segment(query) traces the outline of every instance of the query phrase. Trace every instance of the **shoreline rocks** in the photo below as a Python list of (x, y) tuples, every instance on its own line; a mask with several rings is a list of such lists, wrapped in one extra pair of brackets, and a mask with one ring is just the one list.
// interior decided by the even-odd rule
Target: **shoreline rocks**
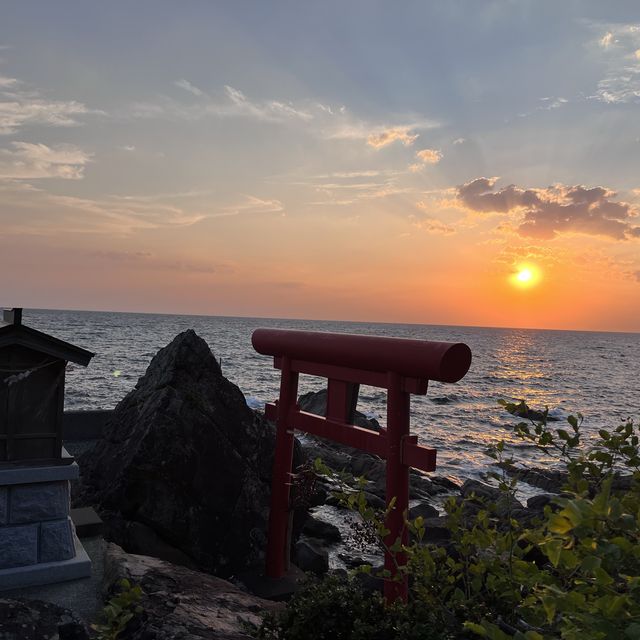
[(128, 554), (114, 544), (109, 544), (106, 551), (105, 564), (105, 586), (107, 591), (117, 591), (119, 582), (124, 578), (141, 587), (142, 595), (139, 603), (143, 611), (133, 619), (119, 637), (123, 640), (174, 640), (178, 638), (200, 638), (208, 640), (243, 640), (251, 638), (247, 627), (260, 625), (263, 613), (279, 610), (284, 605), (256, 597), (223, 579), (175, 565), (149, 556)]

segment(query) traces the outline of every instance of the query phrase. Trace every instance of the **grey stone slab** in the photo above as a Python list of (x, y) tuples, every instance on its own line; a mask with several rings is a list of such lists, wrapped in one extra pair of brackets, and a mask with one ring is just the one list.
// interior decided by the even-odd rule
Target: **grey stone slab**
[(38, 585), (43, 585), (74, 580), (82, 578), (88, 578), (91, 574), (91, 561), (79, 540), (74, 536), (75, 552), (75, 557), (69, 560), (58, 562), (43, 563), (0, 570), (0, 591)]
[(46, 521), (66, 518), (69, 514), (70, 504), (69, 482), (65, 480), (58, 482), (40, 483), (11, 486), (10, 491), (10, 504), (9, 523), (16, 524)]
[[(76, 462), (70, 464), (66, 464), (46, 466), (9, 466), (0, 468), (0, 486), (56, 481), (77, 479), (79, 476), (79, 468)], [(63, 454), (69, 455), (63, 448)]]
[(5, 487), (0, 487), (0, 526), (8, 524), (8, 489)]
[(43, 563), (50, 562), (56, 562), (73, 558), (75, 553), (72, 524), (69, 518), (64, 520), (44, 522), (40, 527), (40, 553), (39, 562)]
[[(0, 592), (0, 597), (13, 598), (21, 598), (29, 600), (44, 600), (72, 610), (88, 623), (94, 622), (103, 605), (103, 591), (104, 559), (106, 542), (100, 537), (82, 539), (82, 545), (91, 560), (91, 575), (83, 578), (54, 583), (6, 588)], [(0, 585), (2, 585), (2, 578), (0, 578)]]
[(39, 525), (12, 526), (0, 527), (0, 570), (4, 570), (8, 569), (37, 563), (38, 559), (38, 543)]

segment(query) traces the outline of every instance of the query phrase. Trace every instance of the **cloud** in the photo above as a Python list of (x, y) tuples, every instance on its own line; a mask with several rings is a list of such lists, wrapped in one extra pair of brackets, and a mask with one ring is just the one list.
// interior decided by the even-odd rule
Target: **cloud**
[(0, 184), (0, 233), (36, 236), (68, 236), (74, 234), (92, 234), (118, 236), (128, 236), (139, 231), (159, 229), (175, 229), (194, 225), (214, 215), (208, 212), (203, 212), (193, 207), (188, 208), (171, 203), (132, 197), (127, 198), (112, 196), (100, 198), (87, 198), (49, 193), (26, 183), (6, 181)]
[(473, 211), (485, 213), (512, 213), (517, 215), (517, 230), (520, 235), (541, 239), (550, 239), (565, 233), (577, 233), (606, 237), (616, 240), (622, 240), (640, 237), (640, 227), (634, 224), (638, 212), (629, 204), (612, 200), (618, 194), (603, 187), (588, 188), (581, 185), (572, 186), (558, 185), (541, 189), (523, 189), (513, 184), (494, 191), (497, 178), (479, 178), (457, 187), (457, 198), (464, 207)]
[(18, 85), (18, 79), (2, 76), (0, 76), (0, 89), (4, 89), (10, 87), (14, 87)]
[(604, 77), (598, 83), (596, 93), (591, 98), (610, 104), (640, 102), (640, 36), (640, 24), (612, 24), (606, 25), (596, 24), (597, 30), (605, 28), (606, 32), (597, 39), (597, 48), (601, 53), (606, 70)]
[(409, 170), (414, 173), (420, 171), (428, 165), (433, 165), (439, 163), (443, 156), (442, 151), (435, 149), (424, 149), (416, 152), (416, 156), (417, 162), (413, 164), (409, 165)]
[(439, 235), (451, 235), (455, 233), (455, 229), (454, 227), (434, 218), (427, 217), (419, 220), (415, 219), (415, 225), (429, 233)]
[(117, 250), (101, 250), (86, 253), (87, 257), (96, 259), (102, 262), (107, 262), (125, 265), (129, 268), (133, 267), (142, 270), (180, 272), (198, 274), (229, 273), (233, 271), (229, 264), (202, 262), (189, 260), (160, 258), (152, 253), (145, 251), (138, 251), (134, 252)]
[(197, 97), (202, 97), (206, 95), (205, 92), (200, 89), (185, 79), (181, 79), (177, 81), (176, 80), (175, 85), (196, 96)]
[(431, 234), (444, 235), (451, 235), (456, 233), (456, 229), (452, 224), (448, 224), (437, 218), (431, 212), (434, 208), (433, 204), (425, 201), (418, 201), (415, 206), (421, 212), (418, 214), (413, 214), (408, 217), (414, 225)]
[(458, 145), (462, 144), (467, 141), (466, 140), (464, 137), (461, 137), (454, 139), (453, 142), (454, 145)]
[(83, 103), (75, 101), (69, 101), (49, 100), (42, 97), (38, 91), (27, 89), (19, 79), (7, 77), (0, 77), (0, 134), (5, 135), (12, 134), (30, 124), (44, 124), (61, 127), (79, 125), (80, 123), (79, 116), (91, 113), (98, 113), (87, 108)]
[(197, 100), (186, 103), (166, 96), (155, 102), (135, 102), (129, 109), (128, 115), (138, 118), (173, 118), (190, 121), (195, 121), (209, 117), (232, 118), (243, 117), (271, 123), (283, 123), (289, 121), (307, 122), (314, 119), (314, 114), (309, 110), (290, 103), (277, 100), (254, 101), (250, 99), (240, 90), (229, 85), (225, 85), (221, 94), (211, 95), (184, 79), (180, 79), (173, 84), (195, 96)]
[(230, 86), (226, 85), (225, 90), (227, 96), (236, 109), (239, 115), (243, 115), (266, 121), (277, 122), (292, 118), (308, 121), (313, 119), (313, 115), (307, 111), (295, 107), (290, 103), (286, 103), (274, 100), (270, 100), (262, 103), (250, 101), (241, 91)]
[(217, 214), (219, 216), (225, 216), (245, 214), (254, 214), (273, 213), (284, 212), (284, 205), (279, 200), (273, 199), (271, 200), (263, 199), (250, 195), (246, 195), (243, 200), (236, 204), (224, 208), (221, 213)]
[[(315, 181), (303, 183), (314, 188), (316, 192), (322, 195), (322, 199), (308, 202), (307, 204), (315, 206), (347, 206), (363, 201), (380, 199), (403, 193), (408, 193), (411, 189), (399, 187), (396, 178), (400, 172), (389, 170), (382, 171), (371, 171), (336, 173), (316, 177)], [(331, 181), (325, 182), (328, 178)]]
[(392, 127), (381, 131), (370, 133), (367, 138), (367, 144), (376, 149), (380, 149), (389, 145), (396, 141), (400, 141), (405, 146), (411, 146), (419, 136), (419, 134), (412, 133), (409, 127)]
[(42, 144), (37, 144), (22, 142), (12, 142), (13, 150), (5, 149), (0, 149), (0, 179), (8, 180), (24, 180), (48, 178), (79, 179), (83, 178), (85, 165), (90, 162), (92, 156), (74, 145), (57, 145), (52, 147)]
[(599, 40), (599, 44), (602, 48), (607, 49), (611, 46), (614, 41), (614, 37), (613, 33), (609, 32), (608, 32)]

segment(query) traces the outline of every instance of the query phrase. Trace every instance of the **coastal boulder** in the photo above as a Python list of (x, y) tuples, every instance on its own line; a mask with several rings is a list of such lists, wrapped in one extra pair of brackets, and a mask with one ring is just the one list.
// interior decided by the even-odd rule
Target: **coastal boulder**
[(85, 490), (82, 502), (97, 506), (105, 520), (108, 536), (129, 551), (164, 557), (188, 566), (191, 558), (196, 566), (222, 576), (262, 563), (265, 548), (274, 439), (274, 428), (248, 407), (242, 392), (222, 375), (219, 364), (205, 341), (191, 329), (178, 335), (169, 345), (158, 352), (134, 389), (118, 404), (106, 429), (104, 439), (80, 459)]
[(252, 636), (250, 628), (259, 626), (263, 615), (281, 609), (281, 604), (267, 601), (249, 594), (225, 580), (146, 556), (127, 554), (116, 545), (110, 544), (107, 548), (105, 558), (105, 589), (108, 593), (117, 592), (123, 579), (141, 587), (142, 593), (139, 603), (141, 610), (127, 625), (126, 629), (117, 636), (123, 640), (175, 640), (179, 639), (236, 640), (249, 640)]

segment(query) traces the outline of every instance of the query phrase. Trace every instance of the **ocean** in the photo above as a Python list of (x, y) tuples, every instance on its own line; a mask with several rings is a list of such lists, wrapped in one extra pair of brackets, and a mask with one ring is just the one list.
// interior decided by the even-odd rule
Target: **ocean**
[[(418, 434), (420, 442), (438, 449), (438, 473), (457, 479), (481, 476), (490, 462), (485, 453), (488, 446), (503, 438), (516, 459), (533, 464), (552, 464), (531, 447), (512, 436), (513, 419), (497, 403), (498, 399), (525, 399), (532, 408), (549, 407), (550, 415), (563, 420), (572, 413), (583, 413), (585, 434), (593, 434), (602, 428), (613, 428), (629, 417), (640, 418), (640, 334), (585, 332), (325, 321), (48, 310), (24, 310), (24, 324), (97, 353), (87, 368), (69, 364), (65, 405), (67, 409), (111, 409), (134, 387), (156, 352), (189, 327), (207, 341), (220, 364), (224, 375), (241, 388), (251, 408), (260, 408), (277, 397), (279, 377), (271, 358), (256, 354), (249, 339), (257, 327), (272, 327), (375, 335), (467, 343), (474, 356), (469, 373), (457, 384), (430, 383), (427, 396), (412, 396), (412, 432)], [(357, 409), (385, 423), (385, 395), (382, 390), (362, 386)], [(321, 379), (301, 376), (300, 392), (322, 389)]]

